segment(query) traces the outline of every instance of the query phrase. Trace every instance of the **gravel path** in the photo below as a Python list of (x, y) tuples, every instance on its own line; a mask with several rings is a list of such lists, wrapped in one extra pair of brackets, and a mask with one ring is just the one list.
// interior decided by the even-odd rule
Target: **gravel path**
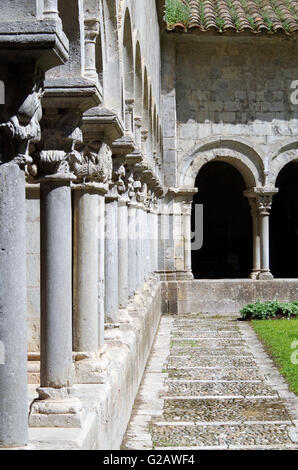
[(155, 342), (133, 410), (131, 419), (123, 443), (122, 449), (294, 449), (298, 450), (298, 398), (288, 390), (287, 385), (266, 353), (249, 323), (238, 321), (236, 316), (221, 316), (197, 314), (188, 315), (163, 316)]

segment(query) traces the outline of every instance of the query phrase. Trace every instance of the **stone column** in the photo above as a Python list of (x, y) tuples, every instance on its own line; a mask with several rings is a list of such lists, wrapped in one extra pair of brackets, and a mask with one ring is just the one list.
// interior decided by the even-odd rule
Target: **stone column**
[(85, 76), (96, 82), (98, 81), (98, 75), (96, 67), (96, 42), (99, 32), (99, 23), (98, 19), (94, 18), (86, 18), (84, 23), (85, 25)]
[(257, 198), (249, 198), (249, 202), (251, 207), (252, 222), (253, 228), (253, 267), (252, 272), (249, 277), (254, 280), (258, 278), (261, 268), (261, 253), (260, 238), (259, 215), (257, 203)]
[(74, 191), (74, 269), (73, 278), (74, 294), (73, 317), (74, 322), (73, 327), (73, 347), (74, 351), (83, 352), (97, 352), (99, 343), (98, 293), (99, 275), (99, 206), (98, 195), (95, 190), (90, 190), (86, 189), (78, 189)]
[(105, 311), (106, 321), (113, 323), (117, 322), (119, 318), (118, 276), (118, 196), (108, 195), (107, 194), (105, 207), (106, 213), (105, 256)]
[(261, 261), (260, 272), (258, 276), (258, 280), (269, 280), (273, 278), (273, 276), (270, 271), (270, 264), (269, 237), (269, 219), (272, 202), (272, 194), (265, 193), (258, 196), (258, 204), (260, 235)]
[(28, 440), (27, 389), (27, 330), (26, 307), (26, 250), (25, 227), (25, 178), (24, 173), (17, 164), (4, 164), (0, 163), (0, 305), (0, 334), (1, 350), (4, 354), (4, 358), (0, 358), (0, 447), (18, 447), (25, 446)]
[(143, 246), (143, 239), (142, 241), (143, 234), (142, 229), (143, 231), (143, 207), (139, 202), (136, 209), (136, 287), (137, 291), (141, 290), (143, 286), (143, 265), (144, 261)]
[(73, 282), (74, 288), (73, 297), (74, 301), (73, 316), (73, 349), (75, 353), (76, 383), (104, 383), (106, 376), (107, 359), (104, 355), (104, 294), (103, 290), (104, 274), (104, 196), (106, 189), (102, 183), (91, 182), (74, 186), (74, 265)]
[(100, 193), (98, 196), (99, 207), (98, 208), (99, 223), (98, 228), (98, 245), (99, 261), (98, 290), (98, 345), (99, 349), (103, 348), (104, 344), (104, 334), (105, 312), (105, 198), (104, 193)]
[[(25, 182), (24, 167), (32, 163), (32, 159), (29, 154), (29, 141), (38, 142), (40, 137), (40, 130), (39, 121), (42, 116), (42, 109), (40, 103), (41, 94), (35, 91), (37, 87), (30, 76), (23, 73), (24, 79), (27, 84), (31, 81), (34, 90), (27, 96), (27, 88), (22, 97), (22, 84), (18, 82), (18, 89), (16, 93), (11, 93), (7, 98), (5, 110), (10, 117), (9, 121), (0, 124), (0, 274), (0, 348), (1, 352), (0, 361), (0, 447), (24, 447), (28, 441), (27, 363), (27, 337), (26, 254), (26, 233)], [(13, 116), (9, 115), (10, 107), (17, 113)], [(25, 118), (26, 126), (21, 125)], [(16, 94), (18, 102), (14, 102)], [(18, 103), (22, 103), (18, 109)], [(15, 85), (10, 83), (11, 88)], [(29, 73), (30, 68), (25, 72)]]
[(154, 228), (154, 239), (153, 237), (154, 249), (153, 270), (154, 272), (158, 270), (158, 247), (159, 243), (158, 228), (158, 216), (157, 207), (155, 207), (154, 210), (153, 214), (152, 214), (154, 222), (153, 226)]
[(137, 210), (137, 206), (136, 202), (132, 200), (133, 201), (128, 202), (128, 256), (129, 260), (128, 267), (128, 285), (129, 297), (132, 298), (137, 288), (137, 237), (136, 226)]
[(192, 270), (191, 247), (191, 220), (192, 204), (190, 203), (184, 203), (183, 223), (184, 243), (184, 253), (185, 265), (184, 270), (185, 268), (186, 274), (192, 275)]
[[(81, 116), (70, 111), (63, 116), (63, 132), (59, 131), (59, 124), (56, 131), (55, 139), (52, 138), (52, 126), (57, 125), (60, 118), (58, 113), (51, 112), (49, 127), (43, 129), (43, 150), (39, 151), (38, 176), (40, 182), (41, 228), (41, 315), (40, 386), (37, 390), (39, 394), (39, 399), (35, 400), (31, 408), (29, 423), (34, 427), (66, 427), (77, 428), (81, 426), (82, 420), (82, 408), (80, 400), (74, 396), (73, 385), (74, 368), (72, 361), (72, 219), (71, 182), (75, 180), (74, 168), (77, 162), (81, 160), (81, 155), (73, 148), (82, 141), (82, 134), (78, 126)], [(65, 152), (64, 148), (70, 148), (69, 154)]]
[(143, 223), (142, 230), (143, 250), (144, 257), (143, 258), (143, 278), (144, 282), (146, 282), (148, 277), (148, 264), (149, 260), (148, 253), (148, 214), (146, 204), (143, 209), (142, 216)]
[(133, 130), (134, 124), (133, 110), (134, 108), (134, 100), (132, 99), (127, 99), (125, 102), (125, 127), (126, 135), (133, 137), (134, 129)]
[(71, 191), (69, 182), (47, 182), (41, 183), (41, 269), (41, 387), (46, 388), (50, 387), (59, 389), (71, 387), (72, 383), (72, 224), (71, 201)]
[(73, 396), (72, 386), (73, 380), (72, 347), (72, 227), (71, 194), (70, 182), (66, 180), (59, 181), (41, 181), (41, 188), (41, 326), (41, 344), (40, 359), (41, 363), (40, 378), (39, 399), (32, 404), (29, 425), (39, 427), (81, 427), (81, 402)]
[(57, 21), (57, 20), (61, 21), (59, 17), (58, 6), (58, 0), (44, 0), (44, 16), (46, 20), (52, 20)]
[(127, 202), (128, 202), (126, 197), (120, 197), (118, 205), (118, 250), (119, 262), (118, 281), (119, 303), (119, 309), (126, 309), (128, 304), (128, 273), (129, 265), (131, 261), (128, 256), (129, 251), (128, 230), (128, 209)]

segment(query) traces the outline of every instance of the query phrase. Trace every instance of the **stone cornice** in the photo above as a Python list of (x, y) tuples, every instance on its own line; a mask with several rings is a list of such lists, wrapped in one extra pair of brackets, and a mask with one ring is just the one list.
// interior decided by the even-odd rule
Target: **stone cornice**
[(82, 121), (82, 128), (84, 136), (88, 141), (93, 139), (97, 140), (100, 139), (102, 140), (110, 145), (115, 141), (123, 137), (124, 133), (124, 129), (122, 124), (118, 116), (112, 111), (104, 107), (94, 107), (89, 109), (84, 113)]
[(49, 78), (45, 80), (45, 91), (42, 104), (46, 108), (63, 108), (80, 110), (83, 113), (90, 108), (91, 108), (100, 104), (102, 100), (102, 94), (97, 85), (97, 84), (85, 78), (80, 77), (76, 78), (72, 77), (62, 78)]
[(1, 62), (17, 62), (32, 59), (39, 62), (39, 64), (44, 71), (66, 62), (68, 58), (69, 42), (61, 27), (61, 22), (57, 21), (49, 20), (40, 21), (36, 20), (22, 21), (0, 22), (0, 52)]

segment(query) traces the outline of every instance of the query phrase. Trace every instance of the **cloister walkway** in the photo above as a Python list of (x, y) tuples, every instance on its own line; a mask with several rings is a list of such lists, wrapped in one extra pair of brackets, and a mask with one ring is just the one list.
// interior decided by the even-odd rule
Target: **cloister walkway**
[(123, 444), (124, 449), (298, 449), (298, 399), (290, 390), (266, 353), (249, 323), (238, 321), (235, 315), (214, 315), (190, 314), (188, 315), (163, 316), (147, 368), (134, 407), (131, 420)]

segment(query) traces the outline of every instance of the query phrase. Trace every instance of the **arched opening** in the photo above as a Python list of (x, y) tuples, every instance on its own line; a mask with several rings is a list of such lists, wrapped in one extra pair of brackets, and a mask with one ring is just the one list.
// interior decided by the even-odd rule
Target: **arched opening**
[(127, 8), (125, 16), (124, 28), (123, 41), (123, 52), (124, 74), (124, 79), (125, 99), (134, 99), (134, 80), (133, 57), (133, 52), (132, 35), (131, 22), (129, 12)]
[(243, 177), (235, 167), (225, 162), (219, 161), (212, 161), (205, 164), (199, 172), (195, 182), (199, 192), (194, 198), (192, 212), (192, 232), (195, 232), (195, 204), (203, 204), (203, 245), (201, 249), (192, 251), (192, 268), (194, 277), (198, 279), (243, 278), (248, 278), (252, 267), (252, 224), (248, 199), (242, 194), (246, 187)]
[(270, 250), (271, 270), (274, 277), (285, 278), (298, 278), (298, 162), (290, 162), (282, 169), (277, 178), (276, 185), (280, 191), (274, 196), (272, 206), (271, 214), (270, 233), (271, 237)]
[(142, 66), (141, 51), (139, 42), (138, 41), (136, 45), (135, 62), (135, 110), (136, 114), (140, 119), (142, 116), (142, 103), (143, 91), (142, 86), (143, 88), (142, 77)]

